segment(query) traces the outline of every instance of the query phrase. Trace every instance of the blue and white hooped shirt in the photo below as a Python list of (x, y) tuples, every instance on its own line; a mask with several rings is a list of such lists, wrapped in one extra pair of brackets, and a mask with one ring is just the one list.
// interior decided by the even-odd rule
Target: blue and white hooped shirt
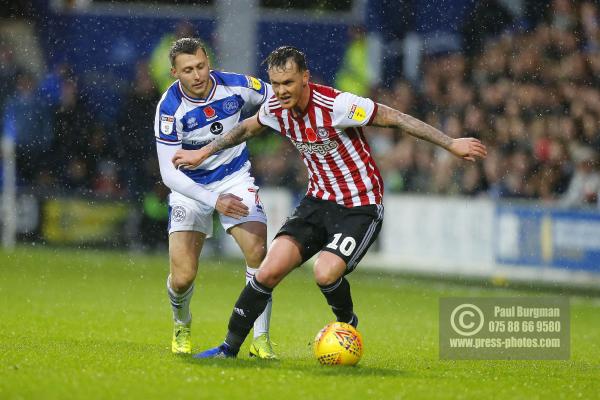
[[(184, 93), (179, 81), (175, 81), (163, 95), (157, 107), (155, 119), (155, 134), (157, 145), (179, 146), (187, 150), (201, 149), (217, 137), (229, 131), (244, 117), (254, 114), (272, 93), (271, 86), (256, 78), (240, 74), (217, 71), (212, 70), (209, 74), (213, 84), (211, 92), (206, 99), (192, 98)], [(204, 185), (220, 181), (234, 173), (248, 171), (250, 167), (248, 150), (244, 142), (232, 148), (225, 149), (208, 158), (199, 166), (192, 170), (181, 171), (195, 182)]]

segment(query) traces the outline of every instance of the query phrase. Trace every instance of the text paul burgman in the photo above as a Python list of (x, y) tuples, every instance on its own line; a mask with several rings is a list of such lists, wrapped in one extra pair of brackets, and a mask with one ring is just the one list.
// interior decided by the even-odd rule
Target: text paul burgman
[(494, 316), (502, 318), (502, 317), (506, 317), (539, 318), (560, 317), (560, 308), (556, 307), (534, 307), (512, 306), (506, 307), (494, 306)]

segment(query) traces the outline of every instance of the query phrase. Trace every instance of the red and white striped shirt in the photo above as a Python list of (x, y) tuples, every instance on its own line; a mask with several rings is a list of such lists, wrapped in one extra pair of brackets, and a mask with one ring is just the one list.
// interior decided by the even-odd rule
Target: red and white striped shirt
[(310, 83), (310, 98), (305, 112), (301, 115), (295, 115), (289, 110), (283, 109), (275, 96), (263, 104), (258, 114), (258, 121), (261, 125), (268, 126), (289, 138), (301, 154), (309, 173), (308, 196), (335, 202), (346, 207), (362, 206), (382, 203), (383, 183), (380, 173), (371, 155), (371, 151), (361, 128), (371, 122), (377, 111), (377, 105), (371, 100), (345, 92), (341, 92), (329, 87)]

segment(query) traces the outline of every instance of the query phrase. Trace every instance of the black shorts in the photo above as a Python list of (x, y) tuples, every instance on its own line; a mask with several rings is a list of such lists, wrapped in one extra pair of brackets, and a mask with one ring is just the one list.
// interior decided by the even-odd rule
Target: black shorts
[(293, 237), (302, 247), (302, 259), (303, 263), (320, 251), (326, 251), (336, 254), (346, 262), (346, 273), (352, 272), (379, 234), (383, 219), (383, 205), (360, 206), (348, 208), (331, 201), (321, 200), (306, 195), (295, 210), (292, 216), (288, 218), (275, 237), (286, 235)]

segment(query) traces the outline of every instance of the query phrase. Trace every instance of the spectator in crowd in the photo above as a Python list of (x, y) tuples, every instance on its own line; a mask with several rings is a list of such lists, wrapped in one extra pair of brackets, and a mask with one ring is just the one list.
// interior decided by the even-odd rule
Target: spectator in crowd
[(156, 182), (150, 191), (144, 193), (143, 198), (142, 216), (140, 226), (141, 240), (143, 245), (150, 248), (155, 248), (160, 245), (164, 245), (167, 234), (166, 228), (169, 216), (167, 197), (170, 191), (163, 183)]
[(50, 167), (48, 163), (51, 149), (54, 139), (51, 126), (48, 122), (51, 118), (51, 109), (45, 102), (41, 102), (36, 80), (29, 72), (22, 71), (17, 74), (15, 92), (6, 101), (3, 113), (4, 129), (11, 130), (16, 139), (17, 149), (17, 165), (20, 166), (18, 170), (20, 177), (25, 183), (34, 184), (45, 176)]
[[(131, 199), (141, 201), (147, 189), (151, 187), (158, 178), (154, 169), (155, 155), (155, 147), (151, 136), (154, 129), (153, 122), (149, 115), (153, 115), (160, 96), (151, 78), (147, 62), (143, 61), (137, 64), (135, 72), (135, 78), (124, 98), (117, 124), (117, 154), (119, 173), (122, 181), (126, 183), (128, 194)], [(141, 164), (139, 160), (144, 160)]]
[(597, 156), (591, 148), (584, 147), (574, 149), (573, 157), (576, 163), (576, 169), (572, 179), (566, 192), (560, 199), (560, 205), (567, 207), (576, 207), (587, 206), (597, 204), (598, 200), (598, 195), (600, 191), (600, 175), (596, 166)]
[(0, 110), (4, 109), (5, 100), (13, 93), (17, 75), (17, 66), (13, 59), (13, 55), (9, 48), (0, 40)]
[[(172, 43), (181, 38), (186, 37), (192, 37), (197, 38), (199, 37), (193, 25), (188, 21), (183, 20), (178, 23), (174, 32), (169, 32), (162, 37), (152, 52), (149, 65), (152, 78), (155, 86), (161, 94), (165, 92), (173, 82), (174, 80), (171, 74), (171, 68), (169, 64), (164, 63), (164, 59), (169, 59), (169, 51)], [(211, 62), (211, 67), (215, 69), (218, 65), (218, 61), (214, 53), (208, 43), (202, 43)]]
[(122, 199), (124, 194), (123, 188), (119, 180), (117, 167), (113, 161), (106, 159), (102, 159), (97, 163), (96, 170), (96, 174), (93, 183), (93, 191), (96, 195), (114, 199)]
[(86, 156), (88, 146), (89, 132), (92, 119), (84, 100), (80, 94), (76, 79), (72, 77), (63, 81), (59, 88), (59, 95), (58, 104), (54, 111), (53, 120), (53, 128), (55, 140), (51, 156), (54, 169), (66, 188), (82, 192), (89, 188), (89, 164), (89, 160)]
[(353, 26), (349, 28), (349, 42), (340, 68), (336, 75), (335, 81), (335, 85), (339, 90), (353, 93), (360, 96), (369, 96), (373, 79), (373, 73), (369, 67), (369, 59), (366, 32), (363, 26)]

